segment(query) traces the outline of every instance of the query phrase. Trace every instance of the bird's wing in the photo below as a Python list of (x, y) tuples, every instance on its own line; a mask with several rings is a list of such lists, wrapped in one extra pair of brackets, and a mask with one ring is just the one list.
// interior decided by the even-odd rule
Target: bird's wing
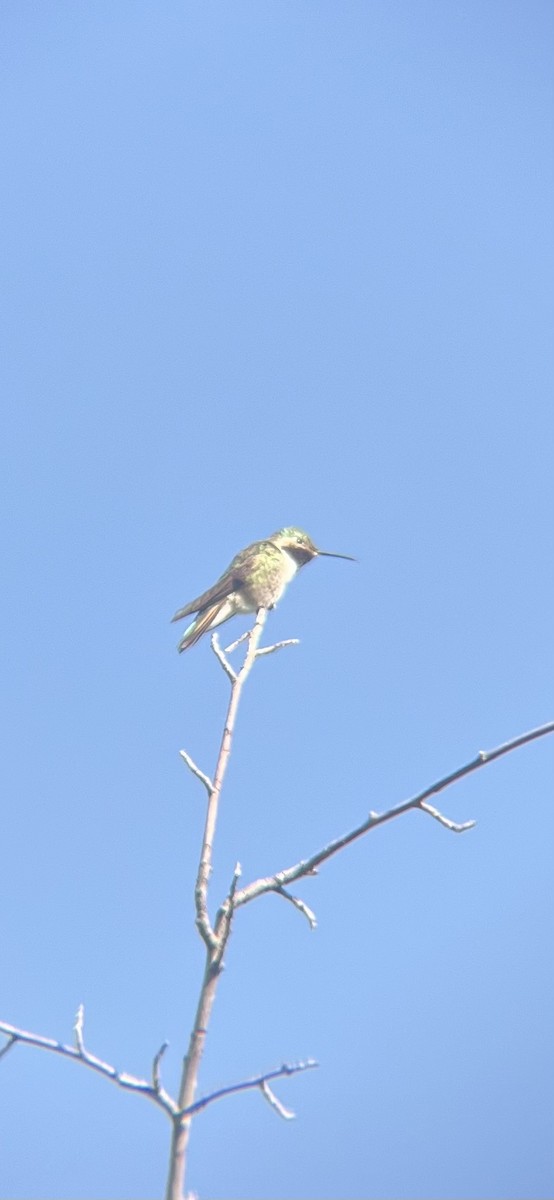
[(209, 589), (194, 600), (176, 612), (171, 620), (174, 622), (194, 613), (199, 612), (207, 608), (220, 602), (234, 590), (235, 584), (235, 577), (230, 568), (217, 582), (213, 587)]
[(194, 613), (200, 612), (209, 606), (216, 604), (239, 587), (248, 576), (249, 570), (262, 546), (266, 548), (279, 559), (281, 552), (272, 542), (260, 541), (251, 545), (244, 551), (235, 556), (230, 565), (221, 577), (212, 587), (175, 613), (171, 620), (174, 622)]

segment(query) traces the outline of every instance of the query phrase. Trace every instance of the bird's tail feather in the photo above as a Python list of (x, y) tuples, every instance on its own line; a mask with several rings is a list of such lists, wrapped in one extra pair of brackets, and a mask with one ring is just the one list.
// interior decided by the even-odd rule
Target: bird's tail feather
[[(177, 647), (180, 653), (184, 651), (196, 643), (212, 626), (214, 627), (221, 622), (216, 619), (224, 605), (220, 603), (211, 606), (199, 615), (195, 619), (185, 631)], [(223, 617), (224, 620), (229, 618)]]

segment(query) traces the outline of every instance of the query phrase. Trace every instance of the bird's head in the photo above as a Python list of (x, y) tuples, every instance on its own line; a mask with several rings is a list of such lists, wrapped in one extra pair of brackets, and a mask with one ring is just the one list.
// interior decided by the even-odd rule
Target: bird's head
[(286, 527), (270, 535), (268, 540), (290, 555), (300, 567), (317, 556), (336, 557), (355, 561), (352, 556), (320, 550), (305, 531), (295, 527)]

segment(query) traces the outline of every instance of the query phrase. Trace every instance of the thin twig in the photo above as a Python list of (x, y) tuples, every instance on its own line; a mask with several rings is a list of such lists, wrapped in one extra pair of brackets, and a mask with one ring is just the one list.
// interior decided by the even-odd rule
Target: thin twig
[(238, 861), (235, 866), (228, 894), (225, 900), (218, 911), (215, 923), (215, 933), (218, 945), (217, 951), (214, 957), (214, 962), (219, 963), (222, 961), (230, 933), (232, 920), (234, 913), (234, 899), (242, 872), (241, 864)]
[(162, 1091), (161, 1078), (161, 1061), (169, 1045), (168, 1041), (164, 1041), (154, 1057), (152, 1067), (152, 1084), (157, 1094), (158, 1094)]
[(213, 784), (209, 776), (202, 771), (196, 764), (187, 751), (181, 749), (179, 753), (185, 763), (194, 776), (202, 782), (209, 794), (213, 789)]
[(82, 1003), (78, 1006), (73, 1029), (74, 1029), (75, 1043), (77, 1049), (80, 1055), (84, 1057), (86, 1053), (84, 1043), (84, 1006)]
[(421, 801), (419, 807), (422, 811), (426, 812), (445, 827), (454, 832), (462, 833), (476, 826), (476, 820), (470, 820), (463, 823), (456, 823), (444, 815), (436, 808), (425, 801)]
[(315, 1060), (310, 1059), (296, 1064), (284, 1064), (280, 1067), (248, 1080), (219, 1089), (198, 1100), (186, 1110), (186, 1115), (192, 1115), (202, 1110), (212, 1103), (229, 1095), (257, 1088), (261, 1088), (271, 1080), (284, 1077), (315, 1068), (319, 1065)]
[(240, 862), (237, 861), (233, 873), (232, 879), (226, 899), (221, 906), (216, 919), (216, 926), (220, 916), (223, 916), (234, 908), (234, 898), (237, 890), (238, 882), (242, 875), (242, 868)]
[(221, 648), (217, 633), (213, 633), (211, 640), (211, 646), (213, 651), (230, 681), (234, 684), (237, 678), (237, 673), (227, 659), (225, 651)]
[(260, 648), (257, 652), (257, 657), (261, 657), (265, 655), (271, 654), (281, 649), (286, 647), (300, 644), (300, 640), (295, 638), (291, 639), (286, 639), (268, 646)]
[(236, 893), (234, 903), (236, 909), (261, 895), (280, 890), (296, 880), (313, 874), (319, 865), (374, 828), (397, 817), (410, 810), (421, 808), (454, 832), (463, 832), (473, 826), (475, 822), (466, 822), (463, 826), (458, 826), (432, 806), (424, 805), (429, 797), (444, 790), (460, 779), (520, 747), (554, 732), (554, 720), (519, 736), (490, 751), (480, 751), (476, 757), (463, 766), (437, 781), (413, 797), (381, 813), (371, 812), (365, 821), (344, 835), (332, 841), (307, 859), (273, 875), (254, 881)]
[(238, 882), (242, 875), (242, 868), (240, 862), (236, 862), (228, 894), (228, 901), (232, 904), (237, 888)]
[(303, 900), (293, 895), (281, 886), (276, 886), (274, 890), (279, 895), (286, 899), (304, 915), (308, 921), (311, 929), (317, 929), (317, 920), (315, 914)]
[(272, 1090), (267, 1082), (263, 1081), (260, 1087), (263, 1096), (274, 1110), (285, 1120), (290, 1120), (295, 1118), (295, 1114), (292, 1110), (285, 1107)]
[(234, 651), (240, 645), (250, 637), (251, 630), (247, 630), (242, 634), (232, 643), (225, 647), (224, 653), (228, 654)]

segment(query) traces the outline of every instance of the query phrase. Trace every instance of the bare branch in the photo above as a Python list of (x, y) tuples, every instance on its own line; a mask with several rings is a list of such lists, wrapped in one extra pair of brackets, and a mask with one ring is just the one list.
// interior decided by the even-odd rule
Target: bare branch
[(272, 1108), (284, 1119), (289, 1120), (295, 1118), (295, 1114), (291, 1109), (287, 1109), (277, 1097), (265, 1080), (260, 1086), (261, 1092)]
[(291, 639), (286, 639), (272, 645), (260, 648), (257, 652), (257, 657), (261, 657), (275, 652), (286, 647), (300, 644), (300, 639), (293, 638)]
[(214, 962), (219, 963), (222, 961), (223, 955), (230, 935), (231, 925), (235, 907), (234, 900), (239, 880), (242, 874), (242, 868), (238, 861), (235, 866), (228, 894), (226, 899), (220, 907), (217, 914), (215, 924), (215, 934), (218, 945), (217, 952), (214, 957)]
[(154, 1057), (152, 1067), (152, 1086), (158, 1095), (163, 1090), (161, 1084), (161, 1060), (169, 1045), (168, 1041), (164, 1041)]
[[(212, 647), (222, 663), (225, 670), (225, 662), (228, 668), (230, 665), (227, 661), (223, 662), (223, 657), (234, 651), (242, 643), (250, 637), (252, 631), (246, 631), (232, 643), (226, 647), (224, 651), (221, 650), (216, 634), (213, 635), (212, 642)], [(261, 657), (275, 652), (286, 647), (300, 644), (300, 639), (294, 638), (286, 639), (268, 646), (260, 648), (256, 651), (256, 657)], [(234, 669), (230, 668), (232, 673)]]
[(263, 1088), (267, 1086), (269, 1081), (284, 1077), (315, 1068), (319, 1065), (315, 1060), (310, 1059), (296, 1064), (284, 1064), (278, 1068), (251, 1079), (219, 1089), (198, 1100), (187, 1109), (183, 1111), (183, 1115), (192, 1115), (202, 1110), (212, 1103), (229, 1095), (257, 1088)]
[(229, 662), (224, 651), (223, 650), (220, 645), (217, 633), (213, 633), (211, 640), (211, 646), (213, 651), (230, 681), (234, 684), (237, 678), (237, 674)]
[[(217, 940), (209, 918), (207, 902), (208, 884), (211, 871), (212, 857), (220, 794), (230, 755), (236, 717), (243, 686), (254, 663), (259, 642), (267, 616), (267, 610), (260, 609), (248, 638), (248, 645), (244, 660), (238, 674), (232, 673), (233, 678), (230, 698), (212, 786), (209, 792), (205, 826), (195, 889), (196, 921), (199, 931), (208, 949), (214, 952), (217, 948)], [(220, 659), (230, 678), (227, 662), (214, 634), (212, 641), (214, 651)]]
[(456, 823), (442, 814), (438, 809), (423, 800), (419, 806), (422, 811), (426, 812), (445, 827), (454, 832), (459, 833), (464, 832), (476, 826), (476, 821), (472, 820), (462, 823)]
[(294, 905), (307, 919), (311, 929), (317, 928), (317, 920), (314, 913), (302, 899), (293, 895), (280, 885), (274, 889), (276, 894), (280, 895)]
[(483, 765), (532, 741), (554, 732), (554, 721), (550, 721), (501, 745), (495, 749), (490, 751), (479, 751), (479, 763), (470, 763), (458, 773), (455, 777), (465, 774), (474, 769), (479, 765)]
[(240, 862), (236, 862), (228, 895), (228, 900), (232, 903), (237, 888), (238, 882), (242, 875), (242, 868)]
[(267, 616), (267, 610), (260, 609), (248, 638), (246, 654), (237, 674), (233, 671), (214, 634), (212, 647), (232, 685), (213, 782), (208, 798), (205, 824), (195, 889), (196, 923), (206, 947), (205, 968), (187, 1052), (184, 1060), (179, 1092), (179, 1109), (182, 1115), (174, 1127), (166, 1194), (168, 1200), (180, 1200), (184, 1187), (184, 1176), (193, 1105), (202, 1055), (216, 992), (218, 979), (222, 969), (221, 959), (229, 935), (231, 919), (234, 912), (239, 871), (236, 867), (228, 898), (216, 917), (216, 930), (212, 926), (208, 911), (208, 887), (212, 866), (213, 847), (221, 791), (230, 755), (237, 713), (243, 686), (256, 658), (256, 654)]
[(210, 778), (197, 766), (192, 758), (183, 748), (179, 753), (185, 763), (194, 776), (202, 782), (209, 794), (213, 789), (213, 784)]
[(490, 751), (480, 751), (476, 758), (436, 782), (417, 795), (381, 813), (371, 812), (366, 820), (349, 832), (334, 840), (307, 859), (273, 875), (254, 881), (236, 893), (234, 903), (236, 909), (263, 894), (280, 890), (298, 879), (314, 874), (319, 866), (341, 850), (379, 825), (394, 819), (412, 809), (421, 809), (455, 832), (463, 832), (474, 826), (475, 822), (470, 821), (458, 826), (432, 806), (425, 803), (429, 797), (444, 790), (460, 779), (516, 749), (533, 741), (554, 732), (554, 720), (519, 736)]
[[(147, 1081), (123, 1072), (118, 1072), (116, 1068), (82, 1048), (64, 1044), (52, 1039), (23, 1030), (0, 1021), (0, 1033), (4, 1033), (10, 1040), (7, 1047), (3, 1047), (3, 1053), (17, 1042), (34, 1046), (74, 1060), (105, 1076), (123, 1089), (140, 1093), (157, 1103), (172, 1119), (179, 1110), (175, 1102), (167, 1093), (157, 1089)], [(78, 1036), (82, 1040), (82, 1028)]]
[(241, 635), (233, 642), (229, 645), (225, 647), (224, 653), (228, 654), (234, 651), (240, 645), (249, 638), (251, 631), (247, 630)]
[(78, 1051), (81, 1056), (85, 1056), (84, 1037), (84, 1005), (81, 1003), (78, 1008), (75, 1019), (74, 1028), (75, 1044)]
[(226, 900), (219, 911), (222, 915), (231, 914), (234, 907), (234, 898), (237, 890), (238, 882), (242, 875), (242, 868), (240, 862), (237, 861), (234, 870), (233, 875)]

